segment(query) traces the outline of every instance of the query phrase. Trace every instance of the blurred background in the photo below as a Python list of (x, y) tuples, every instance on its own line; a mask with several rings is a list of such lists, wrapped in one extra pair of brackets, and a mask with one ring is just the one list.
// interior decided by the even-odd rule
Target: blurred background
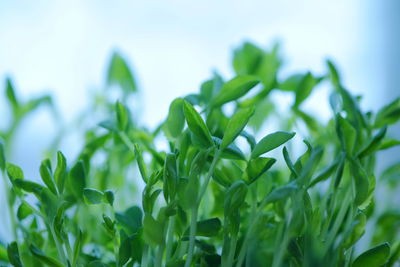
[[(21, 99), (48, 93), (52, 95), (64, 121), (72, 120), (86, 105), (92, 95), (91, 91), (102, 89), (105, 85), (105, 72), (112, 51), (117, 50), (128, 59), (138, 81), (142, 108), (141, 121), (154, 128), (165, 117), (170, 103), (175, 97), (197, 91), (201, 82), (209, 77), (215, 68), (226, 78), (231, 78), (232, 72), (230, 63), (232, 50), (246, 40), (250, 40), (264, 47), (271, 47), (274, 42), (281, 42), (285, 63), (285, 72), (311, 69), (317, 73), (325, 72), (324, 58), (332, 58), (339, 66), (345, 86), (353, 92), (364, 95), (363, 107), (374, 110), (400, 95), (400, 1), (394, 0), (373, 1), (359, 0), (350, 1), (344, 0), (272, 1), (260, 0), (238, 1), (219, 0), (187, 1), (182, 0), (156, 1), (114, 1), (96, 0), (44, 1), (12, 1), (0, 0), (0, 88), (3, 95), (6, 77), (11, 77)], [(43, 107), (24, 122), (17, 134), (10, 161), (20, 165), (28, 177), (35, 177), (45, 149), (49, 146), (56, 129), (56, 123)], [(323, 90), (315, 94), (308, 108), (324, 117), (329, 111), (327, 96)], [(79, 150), (79, 139), (73, 139), (60, 144), (67, 157)], [(10, 116), (4, 96), (0, 100), (0, 129), (6, 125)], [(399, 150), (386, 151), (386, 158), (398, 158)], [(398, 126), (391, 134), (399, 134)], [(4, 197), (2, 192), (0, 203), (4, 203)]]

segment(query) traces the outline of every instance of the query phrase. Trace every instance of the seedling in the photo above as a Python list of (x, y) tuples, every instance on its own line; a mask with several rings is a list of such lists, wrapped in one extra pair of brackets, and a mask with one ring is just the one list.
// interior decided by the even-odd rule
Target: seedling
[[(216, 73), (202, 84), (199, 92), (178, 98), (172, 102), (163, 122), (152, 131), (141, 125), (129, 108), (139, 89), (128, 63), (118, 52), (113, 54), (107, 74), (106, 90), (96, 92), (95, 100), (70, 128), (82, 132), (86, 140), (78, 156), (72, 160), (53, 148), (38, 168), (39, 181), (24, 175), (23, 170), (9, 161), (13, 148), (13, 137), (23, 118), (42, 103), (51, 103), (50, 96), (21, 102), (9, 78), (6, 83), (6, 94), (12, 116), (10, 126), (0, 132), (0, 168), (5, 184), (10, 216), (0, 217), (2, 227), (9, 220), (13, 231), (0, 242), (0, 261), (4, 265), (35, 267), (40, 266), (87, 266), (91, 267), (112, 266), (185, 266), (274, 266), (396, 266), (400, 256), (400, 217), (399, 204), (379, 200), (374, 192), (379, 187), (389, 196), (394, 196), (399, 183), (400, 163), (391, 166), (381, 174), (376, 171), (377, 152), (399, 145), (400, 141), (388, 138), (388, 128), (400, 120), (400, 98), (396, 99), (375, 113), (362, 111), (359, 99), (346, 90), (333, 63), (328, 60), (326, 74), (297, 73), (285, 78), (280, 73), (282, 66), (278, 46), (269, 51), (250, 43), (245, 43), (234, 51), (233, 62), (234, 76), (227, 80)], [(332, 117), (326, 123), (304, 110), (303, 104), (320, 84), (331, 87), (330, 101)], [(283, 115), (277, 112), (278, 104), (271, 95), (276, 92), (291, 95), (294, 102)], [(272, 118), (279, 122), (280, 131), (269, 132), (265, 130)], [(115, 91), (121, 98), (116, 104), (109, 99), (110, 91)], [(68, 136), (68, 132), (59, 132), (54, 147)], [(96, 116), (101, 119), (98, 124), (87, 127), (89, 121)], [(162, 151), (157, 145), (161, 142), (168, 144), (168, 149)], [(297, 157), (293, 149), (304, 151)]]

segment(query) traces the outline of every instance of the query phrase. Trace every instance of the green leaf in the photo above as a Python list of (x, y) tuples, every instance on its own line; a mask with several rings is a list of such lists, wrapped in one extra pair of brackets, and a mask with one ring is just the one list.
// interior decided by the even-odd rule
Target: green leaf
[[(240, 149), (239, 147), (234, 144), (230, 144), (222, 150), (221, 158), (239, 160), (246, 160), (246, 158), (244, 154)], [(212, 140), (213, 140), (215, 145), (221, 149), (222, 149), (221, 146), (222, 141), (220, 138), (213, 136), (212, 135)]]
[(250, 118), (254, 113), (254, 108), (247, 108), (239, 111), (232, 116), (227, 125), (220, 147), (221, 149), (225, 149), (228, 145), (232, 143), (241, 132), (244, 128), (248, 122)]
[(6, 81), (6, 95), (9, 102), (10, 103), (13, 110), (14, 114), (16, 113), (20, 105), (19, 101), (16, 95), (13, 84), (10, 78), (7, 78)]
[(240, 206), (244, 203), (247, 192), (248, 187), (245, 182), (240, 180), (232, 184), (226, 192), (225, 196), (224, 207), (224, 214), (227, 218), (228, 217), (232, 215), (232, 213), (237, 212)]
[(107, 85), (116, 85), (122, 88), (125, 93), (135, 92), (137, 91), (137, 87), (135, 79), (126, 61), (118, 52), (114, 52), (112, 56), (111, 61), (108, 68), (107, 79)]
[(332, 61), (331, 60), (327, 60), (326, 62), (329, 70), (330, 78), (332, 82), (335, 87), (340, 87), (341, 85), (341, 80), (338, 72), (336, 67)]
[(188, 126), (190, 130), (197, 138), (201, 145), (205, 147), (209, 147), (213, 146), (213, 142), (211, 136), (211, 135), (206, 125), (200, 115), (189, 102), (185, 101), (184, 102), (184, 113)]
[(29, 181), (20, 179), (15, 179), (14, 182), (15, 186), (27, 192), (33, 193), (37, 193), (41, 191), (42, 191), (43, 188), (44, 187), (39, 184), (34, 182)]
[(16, 242), (12, 242), (12, 243), (8, 245), (7, 249), (7, 253), (9, 261), (14, 267), (23, 267), (20, 257), (18, 246)]
[(167, 202), (171, 201), (174, 199), (178, 189), (178, 181), (177, 164), (176, 155), (174, 154), (168, 153), (166, 157), (164, 165), (163, 180), (163, 191), (165, 198)]
[(366, 216), (363, 212), (359, 212), (355, 218), (355, 219), (352, 224), (351, 230), (351, 234), (348, 236), (343, 245), (345, 249), (349, 248), (354, 244), (363, 236), (365, 232), (365, 228), (367, 220)]
[(243, 96), (251, 89), (257, 85), (261, 81), (253, 76), (243, 75), (245, 76), (238, 76), (225, 83), (220, 91), (211, 102), (211, 106), (218, 107), (226, 103), (237, 99)]
[(17, 216), (19, 220), (22, 220), (29, 216), (29, 215), (33, 213), (33, 211), (32, 207), (28, 204), (24, 202), (22, 202), (18, 208), (17, 212)]
[(294, 137), (295, 133), (286, 132), (282, 131), (278, 131), (278, 132), (273, 133), (266, 136), (258, 142), (252, 151), (251, 156), (253, 159), (263, 154), (276, 148), (285, 143), (289, 140)]
[(268, 158), (260, 157), (259, 158), (251, 159), (248, 164), (246, 169), (247, 177), (248, 178), (247, 183), (250, 184), (254, 182), (263, 174), (269, 169), (273, 166), (272, 165), (276, 162), (276, 159), (272, 158)]
[(40, 173), (42, 180), (49, 189), (54, 195), (58, 195), (56, 187), (54, 183), (51, 171), (48, 166), (47, 164), (47, 160), (43, 160), (40, 166)]
[(61, 267), (65, 266), (55, 259), (45, 255), (45, 253), (34, 246), (30, 244), (29, 249), (34, 256), (38, 258), (41, 262), (49, 266), (54, 267)]
[(400, 97), (394, 100), (394, 101), (380, 109), (380, 110), (377, 114), (375, 119), (374, 128), (380, 128), (384, 126), (384, 125), (388, 125), (396, 123), (400, 118)]
[(90, 204), (98, 204), (102, 203), (103, 196), (104, 196), (103, 192), (99, 191), (95, 189), (89, 188), (84, 188), (83, 191), (84, 198), (87, 203)]
[(181, 98), (177, 98), (170, 104), (168, 116), (166, 120), (166, 124), (168, 131), (172, 137), (176, 138), (180, 136), (183, 130), (185, 123), (185, 116), (183, 110), (183, 104), (184, 100)]
[(296, 177), (300, 176), (299, 175), (288, 153), (286, 146), (283, 149), (283, 154), (285, 162), (288, 167), (293, 175)]
[(113, 206), (114, 200), (115, 200), (114, 193), (110, 190), (106, 190), (104, 193), (104, 198), (103, 202), (104, 201), (110, 205)]
[(338, 127), (337, 129), (339, 138), (345, 151), (346, 151), (351, 155), (352, 155), (354, 148), (354, 147), (356, 140), (357, 134), (356, 130), (348, 121), (348, 120), (343, 118), (339, 115), (337, 115), (337, 119)]
[(128, 125), (129, 117), (128, 111), (127, 109), (121, 102), (117, 101), (115, 107), (116, 111), (116, 115), (118, 130), (123, 132), (124, 131), (125, 131)]
[(125, 237), (121, 242), (118, 252), (118, 265), (116, 266), (124, 266), (124, 264), (126, 264), (131, 257), (131, 242), (129, 238), (127, 237)]
[(201, 220), (203, 221), (198, 221), (197, 224), (196, 236), (201, 236), (208, 237), (217, 236), (221, 228), (221, 222), (219, 218), (210, 218), (212, 219)]
[(56, 169), (54, 175), (54, 179), (57, 186), (59, 192), (62, 193), (64, 189), (65, 182), (67, 175), (67, 168), (66, 159), (62, 152), (58, 151), (57, 154), (57, 164)]
[(9, 163), (8, 164), (7, 162), (6, 167), (7, 174), (12, 182), (13, 180), (17, 179), (24, 179), (24, 175), (22, 169), (16, 165)]
[(83, 240), (83, 236), (81, 231), (79, 230), (78, 234), (75, 240), (73, 252), (72, 266), (76, 266), (76, 264), (78, 260), (79, 256), (81, 252), (81, 249)]
[(6, 162), (5, 151), (4, 146), (1, 140), (0, 141), (0, 171), (4, 171), (6, 168)]
[(147, 173), (147, 169), (145, 164), (141, 150), (138, 144), (135, 144), (134, 147), (135, 151), (135, 155), (140, 173), (142, 178), (145, 183), (147, 183), (148, 179)]
[(390, 256), (390, 245), (387, 243), (383, 243), (368, 250), (364, 252), (355, 259), (352, 265), (352, 267), (379, 267), (384, 265), (388, 260)]
[(310, 72), (307, 72), (303, 77), (299, 83), (297, 88), (296, 89), (296, 93), (295, 102), (293, 106), (297, 109), (303, 101), (310, 95), (313, 89), (322, 79), (315, 78)]
[(156, 246), (161, 244), (164, 243), (164, 229), (163, 224), (162, 224), (156, 220), (150, 215), (145, 215), (143, 222), (143, 226), (144, 228), (143, 230), (144, 240), (153, 246)]
[(378, 150), (385, 135), (387, 130), (387, 128), (386, 126), (382, 128), (379, 131), (370, 141), (358, 154), (358, 156), (360, 159), (371, 154), (377, 150)]
[(384, 139), (381, 143), (380, 147), (379, 145), (379, 150), (383, 150), (387, 149), (400, 145), (400, 140), (390, 139)]
[(272, 203), (286, 199), (292, 195), (299, 190), (299, 187), (296, 180), (295, 180), (291, 182), (290, 183), (273, 190), (272, 192), (268, 194), (266, 198), (264, 199), (263, 204), (267, 204)]
[(124, 227), (125, 230), (129, 233), (135, 233), (139, 231), (139, 230), (142, 226), (142, 220), (143, 214), (141, 209), (137, 206), (132, 206), (126, 210), (122, 213), (118, 212), (114, 215), (119, 224)]
[(86, 186), (86, 174), (85, 167), (83, 161), (80, 160), (72, 167), (69, 173), (69, 177), (68, 178), (70, 189), (74, 195), (77, 199), (82, 199), (83, 197), (83, 190)]
[(357, 205), (361, 205), (368, 197), (369, 189), (369, 183), (368, 176), (365, 170), (362, 166), (359, 161), (353, 160), (350, 163), (350, 170), (354, 179), (356, 186), (356, 193), (355, 202)]
[(259, 68), (264, 54), (263, 50), (255, 45), (249, 42), (245, 42), (241, 47), (235, 49), (232, 64), (236, 74), (241, 75), (255, 74)]

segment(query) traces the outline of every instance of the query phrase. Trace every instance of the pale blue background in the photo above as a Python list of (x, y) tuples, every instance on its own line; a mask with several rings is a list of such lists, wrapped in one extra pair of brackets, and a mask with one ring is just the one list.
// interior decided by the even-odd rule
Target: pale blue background
[[(257, 0), (237, 1), (219, 0), (107, 1), (103, 0), (35, 1), (0, 0), (0, 80), (2, 85), (6, 74), (12, 75), (21, 96), (37, 95), (44, 92), (51, 92), (68, 122), (88, 101), (88, 89), (95, 90), (103, 87), (105, 67), (112, 49), (118, 48), (129, 60), (138, 78), (142, 94), (144, 110), (142, 120), (152, 127), (163, 119), (173, 98), (198, 90), (200, 82), (207, 78), (213, 69), (218, 69), (227, 78), (231, 76), (230, 61), (232, 49), (246, 39), (252, 40), (263, 46), (270, 46), (274, 40), (281, 40), (286, 60), (286, 71), (311, 69), (317, 72), (324, 71), (323, 59), (329, 56), (338, 63), (346, 85), (354, 92), (366, 95), (364, 105), (373, 109), (385, 102), (388, 95), (399, 95), (399, 16), (400, 8), (397, 0), (379, 1), (355, 0), (265, 1)], [(11, 160), (23, 167), (28, 176), (36, 176), (42, 153), (54, 132), (54, 124), (45, 111), (41, 110), (25, 123), (19, 134)], [(308, 108), (323, 117), (329, 109), (319, 103), (326, 103), (326, 95), (323, 91), (315, 95)], [(10, 116), (6, 112), (4, 98), (0, 97), (0, 128)], [(67, 155), (73, 155), (79, 147), (73, 139), (62, 146)]]

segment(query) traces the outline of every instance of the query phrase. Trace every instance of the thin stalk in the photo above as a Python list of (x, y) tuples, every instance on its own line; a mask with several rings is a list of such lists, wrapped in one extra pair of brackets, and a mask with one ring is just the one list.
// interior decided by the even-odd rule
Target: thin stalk
[(2, 171), (1, 173), (3, 178), (4, 184), (5, 198), (6, 196), (7, 201), (10, 224), (11, 229), (12, 239), (15, 240), (17, 239), (17, 231), (16, 227), (15, 214), (12, 203), (11, 202), (10, 188), (7, 180), (6, 177), (5, 171)]
[(191, 219), (190, 231), (189, 244), (189, 249), (187, 259), (185, 263), (185, 267), (190, 267), (193, 256), (195, 242), (195, 238), (197, 227), (197, 219), (198, 211), (198, 207), (197, 205), (192, 208)]
[(233, 266), (233, 264), (235, 253), (237, 242), (237, 235), (232, 235), (231, 238), (229, 248), (229, 252), (227, 262), (227, 267)]
[(118, 134), (119, 136), (128, 148), (133, 154), (134, 156), (135, 154), (135, 150), (134, 145), (131, 141), (129, 137), (127, 136), (125, 132), (123, 132), (119, 131)]
[(185, 267), (190, 267), (192, 261), (194, 249), (197, 224), (198, 209), (201, 203), (201, 201), (205, 193), (212, 175), (215, 168), (217, 162), (222, 152), (221, 150), (217, 150), (215, 154), (208, 173), (203, 184), (200, 190), (198, 198), (197, 203), (192, 209), (191, 220), (190, 230), (189, 245), (188, 257), (185, 263)]
[(175, 218), (174, 216), (170, 218), (169, 229), (167, 238), (166, 251), (166, 261), (167, 263), (170, 258), (172, 249), (174, 235), (175, 227)]
[(165, 243), (164, 243), (160, 245), (159, 245), (157, 253), (156, 258), (155, 266), (157, 267), (161, 267), (162, 265), (162, 260), (164, 252), (165, 247)]
[[(157, 253), (156, 258), (155, 266), (157, 267), (161, 267), (162, 265), (162, 261), (166, 244), (165, 245), (165, 240), (163, 243), (159, 245)], [(164, 237), (167, 233), (169, 226), (169, 220), (168, 220), (166, 225), (164, 225), (163, 234)]]
[(148, 266), (148, 253), (149, 247), (146, 245), (144, 245), (142, 253), (141, 264), (142, 267)]
[(49, 230), (50, 228), (50, 233), (55, 243), (58, 253), (59, 256), (61, 260), (61, 262), (67, 266), (68, 265), (66, 256), (64, 251), (62, 245), (58, 239), (52, 226), (53, 225), (48, 224), (47, 226)]

